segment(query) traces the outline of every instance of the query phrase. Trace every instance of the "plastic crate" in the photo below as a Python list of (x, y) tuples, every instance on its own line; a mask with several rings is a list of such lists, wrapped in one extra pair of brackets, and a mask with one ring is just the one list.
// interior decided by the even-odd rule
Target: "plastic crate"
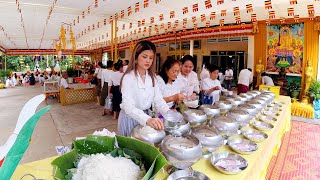
[(278, 98), (280, 93), (280, 86), (274, 86), (260, 85), (259, 87), (259, 91), (263, 90), (267, 90), (275, 94), (276, 96), (276, 98)]

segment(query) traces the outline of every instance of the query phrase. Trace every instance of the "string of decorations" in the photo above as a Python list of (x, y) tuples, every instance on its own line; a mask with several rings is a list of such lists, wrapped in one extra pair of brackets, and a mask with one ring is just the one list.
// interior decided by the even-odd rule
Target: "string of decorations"
[(20, 14), (20, 19), (21, 25), (23, 28), (25, 37), (25, 41), (28, 49), (29, 49), (28, 41), (27, 37), (26, 32), (24, 21), (21, 8), (20, 9), (20, 4), (19, 0), (16, 0), (17, 10)]
[(51, 16), (56, 4), (57, 4), (57, 0), (53, 0), (53, 2), (49, 10), (48, 15), (46, 19), (46, 23), (45, 23), (42, 35), (40, 42), (39, 49), (41, 49), (41, 47), (44, 37), (47, 27), (49, 21), (51, 17)]
[(0, 25), (0, 32), (1, 30), (4, 34), (4, 35), (9, 42), (10, 42), (16, 47), (15, 41), (14, 43), (6, 32), (4, 28)]

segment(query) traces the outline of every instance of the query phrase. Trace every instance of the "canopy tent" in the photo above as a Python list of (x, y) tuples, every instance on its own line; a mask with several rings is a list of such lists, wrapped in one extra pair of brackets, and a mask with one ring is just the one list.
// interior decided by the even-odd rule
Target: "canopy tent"
[[(76, 40), (76, 49), (85, 49), (94, 44), (99, 44), (104, 47), (110, 45), (111, 33), (111, 21), (118, 18), (117, 22), (119, 42), (126, 42), (168, 32), (211, 26), (231, 24), (263, 20), (282, 19), (292, 18), (297, 21), (302, 18), (314, 18), (318, 13), (320, 9), (320, 2), (316, 0), (216, 0), (194, 0), (190, 1), (184, 0), (94, 0), (40, 0), (1, 0), (0, 5), (1, 9), (0, 14), (0, 45), (5, 49), (55, 49), (54, 43), (59, 40), (60, 28), (62, 24), (67, 31), (66, 36), (68, 41), (70, 38), (69, 33), (70, 27), (72, 27)], [(69, 41), (66, 49), (71, 49), (71, 43)]]

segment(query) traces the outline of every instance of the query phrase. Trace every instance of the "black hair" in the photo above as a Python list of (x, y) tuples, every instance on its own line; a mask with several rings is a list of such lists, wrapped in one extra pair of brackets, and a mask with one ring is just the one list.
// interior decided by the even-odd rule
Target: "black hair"
[(129, 64), (129, 60), (124, 60), (127, 64), (128, 65)]
[(211, 65), (207, 68), (210, 73), (214, 72), (215, 70), (219, 70), (220, 72), (220, 67), (215, 65)]
[(267, 75), (264, 71), (263, 73), (262, 71), (261, 76), (267, 76)]
[(160, 71), (159, 76), (163, 79), (166, 84), (168, 83), (168, 76), (166, 72), (175, 64), (180, 64), (178, 60), (174, 60), (173, 58), (168, 58), (164, 63), (162, 66), (161, 70)]
[(99, 65), (102, 69), (103, 65), (102, 62), (98, 62), (98, 67)]
[(209, 64), (211, 63), (207, 61), (204, 63), (204, 66), (207, 70), (211, 64)]
[(118, 62), (114, 64), (114, 69), (118, 71), (119, 71), (122, 66), (123, 68), (122, 62), (119, 62), (118, 60)]
[(113, 66), (113, 61), (109, 60), (108, 62), (107, 60), (107, 68), (112, 68)]
[(252, 69), (250, 68), (247, 69), (252, 72)]
[(190, 55), (185, 55), (182, 59), (182, 61), (181, 61), (183, 65), (186, 61), (191, 61), (194, 65), (194, 57)]

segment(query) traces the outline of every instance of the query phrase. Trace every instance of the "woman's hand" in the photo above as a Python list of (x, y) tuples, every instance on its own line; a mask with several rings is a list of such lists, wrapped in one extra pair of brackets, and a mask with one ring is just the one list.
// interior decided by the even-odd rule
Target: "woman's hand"
[(212, 88), (214, 90), (212, 91), (219, 90), (220, 90), (220, 87), (218, 86), (216, 86)]
[(181, 102), (185, 99), (185, 95), (180, 93), (177, 93), (175, 96), (175, 102)]
[(146, 123), (147, 125), (157, 130), (163, 130), (164, 128), (163, 122), (158, 118), (149, 118)]

